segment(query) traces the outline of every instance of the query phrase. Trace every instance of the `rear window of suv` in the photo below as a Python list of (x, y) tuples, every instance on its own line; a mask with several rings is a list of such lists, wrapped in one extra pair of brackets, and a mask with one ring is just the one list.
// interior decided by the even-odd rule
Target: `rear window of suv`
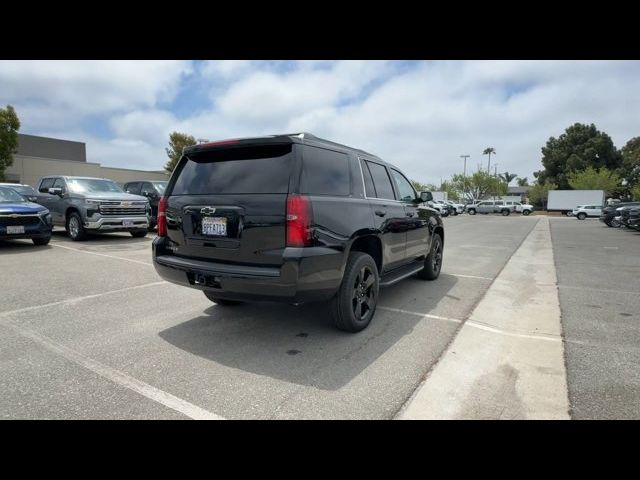
[(321, 148), (311, 146), (306, 146), (303, 151), (302, 160), (303, 168), (300, 183), (300, 194), (348, 196), (350, 192), (350, 179), (349, 158), (347, 154)]
[(240, 147), (199, 152), (191, 154), (182, 165), (171, 193), (173, 195), (237, 194), (287, 193), (292, 164), (292, 145), (279, 145)]

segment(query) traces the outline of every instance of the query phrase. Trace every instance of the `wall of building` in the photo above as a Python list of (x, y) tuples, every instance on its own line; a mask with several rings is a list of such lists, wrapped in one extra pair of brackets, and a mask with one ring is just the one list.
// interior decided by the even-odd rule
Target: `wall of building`
[(15, 155), (13, 165), (6, 170), (7, 181), (27, 184), (36, 187), (41, 177), (49, 175), (85, 176), (111, 179), (122, 184), (129, 181), (138, 180), (168, 180), (169, 176), (165, 173), (107, 167), (103, 167), (97, 163), (53, 159), (49, 158), (29, 157), (21, 155)]
[(82, 142), (73, 141), (23, 134), (18, 134), (18, 145), (17, 154), (26, 157), (62, 159), (80, 162), (86, 162), (86, 145)]

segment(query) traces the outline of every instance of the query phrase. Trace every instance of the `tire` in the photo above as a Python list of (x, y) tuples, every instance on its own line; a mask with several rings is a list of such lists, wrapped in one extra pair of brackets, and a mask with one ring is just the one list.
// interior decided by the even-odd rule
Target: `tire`
[(435, 233), (433, 236), (431, 248), (429, 253), (425, 259), (424, 263), (424, 267), (418, 274), (419, 278), (427, 280), (434, 280), (438, 278), (441, 270), (443, 257), (443, 243), (439, 234)]
[(501, 213), (502, 216), (509, 216), (511, 212), (509, 211), (511, 210), (502, 210)]
[(522, 213), (522, 215), (526, 216), (530, 215), (531, 211), (529, 210), (523, 210)]
[(141, 230), (137, 231), (130, 231), (131, 236), (135, 238), (142, 238), (146, 236), (148, 232), (148, 230)]
[(458, 214), (458, 213), (457, 209), (453, 211), (453, 216), (457, 216)]
[(205, 291), (203, 291), (204, 295), (211, 301), (219, 305), (224, 306), (233, 306), (241, 304), (245, 302), (240, 301), (223, 299), (216, 297), (215, 294)]
[(469, 209), (468, 212), (469, 215), (474, 215), (476, 214), (476, 210), (474, 209)]
[(82, 241), (87, 239), (87, 232), (82, 223), (83, 223), (80, 215), (76, 212), (72, 212), (67, 219), (66, 228), (68, 234), (73, 241)]
[(577, 214), (577, 218), (580, 220), (584, 220), (585, 219), (587, 215), (583, 212), (581, 212)]
[(32, 241), (35, 244), (33, 245), (42, 246), (47, 245), (50, 241), (51, 240), (51, 236), (47, 236), (49, 237), (39, 238), (33, 238)]
[(342, 282), (336, 294), (330, 301), (330, 311), (334, 325), (341, 330), (354, 333), (365, 329), (369, 324), (375, 313), (377, 303), (379, 287), (379, 276), (376, 264), (372, 257), (365, 253), (355, 251), (349, 255)]
[(617, 220), (613, 219), (610, 223), (609, 226), (613, 228), (619, 228), (621, 227), (621, 223)]

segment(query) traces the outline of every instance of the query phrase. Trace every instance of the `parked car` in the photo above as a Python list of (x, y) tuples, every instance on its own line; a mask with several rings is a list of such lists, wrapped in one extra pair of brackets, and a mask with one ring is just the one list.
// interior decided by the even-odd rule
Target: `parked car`
[(271, 300), (295, 304), (316, 301), (328, 301), (330, 314), (336, 327), (352, 333), (367, 328), (375, 313), (379, 289), (416, 274), (422, 279), (435, 280), (441, 272), (445, 236), (442, 220), (435, 210), (423, 204), (433, 199), (429, 191), (417, 194), (408, 178), (396, 167), (371, 154), (304, 133), (234, 140), (195, 145), (186, 148), (172, 175), (158, 209), (158, 236), (153, 242), (153, 263), (159, 275), (170, 282), (201, 290), (208, 299), (222, 306), (247, 301)]
[(513, 206), (514, 210), (513, 211), (517, 213), (521, 213), (522, 215), (526, 216), (530, 215), (533, 211), (534, 209), (533, 205), (528, 204), (524, 204), (520, 202), (516, 201), (505, 201), (505, 204), (509, 206)]
[(599, 217), (602, 213), (602, 206), (594, 205), (580, 205), (573, 209), (572, 214), (574, 216), (579, 220), (583, 220), (588, 217)]
[(629, 210), (629, 215), (627, 223), (627, 227), (640, 231), (640, 206), (632, 206)]
[(165, 191), (168, 181), (149, 181), (145, 180), (143, 181), (137, 181), (129, 182), (124, 184), (124, 190), (128, 193), (145, 196), (149, 201), (151, 208), (151, 210), (149, 230), (153, 230), (157, 223), (157, 212), (159, 201)]
[(455, 215), (461, 214), (465, 211), (465, 206), (462, 204), (456, 203), (452, 201), (448, 200), (444, 202), (449, 205), (452, 209), (452, 214)]
[(441, 213), (444, 216), (453, 215), (456, 209), (452, 206), (446, 201), (442, 200), (433, 200), (432, 203), (440, 209)]
[(630, 206), (640, 206), (640, 202), (619, 202), (612, 205), (608, 206), (602, 208), (602, 212), (600, 216), (599, 220), (605, 224), (610, 227), (619, 227), (619, 222), (614, 218), (620, 215), (619, 214), (618, 209), (623, 207)]
[(48, 208), (51, 212), (54, 225), (64, 226), (73, 241), (85, 240), (90, 232), (128, 232), (134, 237), (143, 237), (147, 234), (151, 209), (148, 200), (144, 197), (126, 193), (113, 181), (105, 178), (62, 176), (47, 176), (40, 180), (38, 188), (38, 203)]
[(481, 201), (475, 204), (467, 205), (467, 211), (470, 215), (474, 215), (477, 213), (487, 214), (494, 213), (499, 213), (504, 216), (510, 215), (515, 209), (514, 205), (509, 205), (503, 201)]
[(0, 186), (0, 240), (25, 239), (31, 239), (35, 245), (45, 245), (49, 243), (51, 237), (52, 227), (52, 218), (49, 210), (41, 205), (25, 200), (24, 197), (11, 187)]
[(443, 217), (447, 217), (449, 214), (449, 210), (448, 206), (439, 203), (433, 200), (432, 200), (428, 202), (427, 201), (427, 205), (436, 211)]
[(615, 218), (615, 222), (618, 222), (618, 226), (622, 226), (630, 229), (631, 214), (631, 210), (639, 208), (636, 206), (630, 206), (626, 206), (618, 207), (616, 210), (617, 215)]
[(0, 187), (8, 187), (13, 189), (23, 197), (26, 201), (31, 202), (37, 202), (37, 192), (29, 185), (24, 184), (4, 183), (0, 183)]

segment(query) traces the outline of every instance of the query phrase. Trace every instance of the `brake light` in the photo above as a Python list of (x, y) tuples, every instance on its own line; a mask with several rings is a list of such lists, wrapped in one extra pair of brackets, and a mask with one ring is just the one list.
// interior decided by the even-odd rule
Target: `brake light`
[(227, 140), (212, 142), (205, 143), (197, 145), (199, 147), (205, 147), (218, 146), (223, 145), (236, 144), (240, 143), (239, 140), (233, 139), (231, 140)]
[(157, 219), (157, 231), (159, 237), (163, 237), (167, 235), (166, 213), (167, 203), (167, 197), (163, 196), (160, 199), (158, 206)]
[(310, 199), (306, 196), (292, 195), (287, 196), (287, 228), (286, 232), (287, 242), (287, 246), (292, 247), (304, 247), (312, 245), (312, 232), (311, 228), (312, 220), (312, 212)]

